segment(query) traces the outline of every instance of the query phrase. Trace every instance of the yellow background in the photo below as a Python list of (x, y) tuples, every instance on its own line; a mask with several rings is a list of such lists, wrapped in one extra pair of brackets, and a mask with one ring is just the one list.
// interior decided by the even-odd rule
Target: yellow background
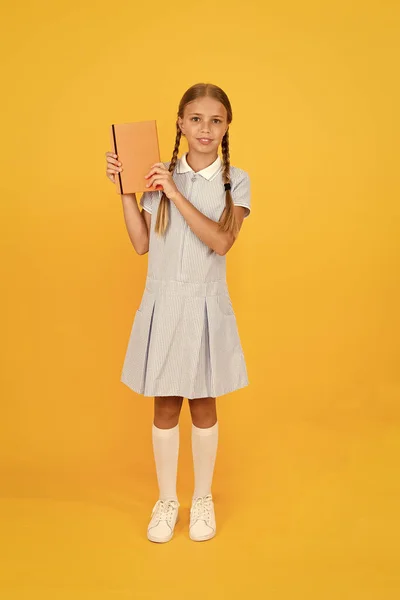
[[(1, 508), (0, 590), (3, 599), (58, 600), (170, 599), (238, 598), (390, 600), (399, 597), (399, 394), (399, 243), (398, 116), (399, 4), (393, 1), (281, 2), (63, 2), (8, 3), (2, 12), (2, 296), (2, 417), (0, 423)], [(232, 104), (231, 163), (250, 172), (252, 184), (252, 212), (228, 258), (228, 281), (248, 367), (250, 386), (217, 400), (220, 434), (213, 486), (218, 532), (213, 540), (197, 545), (188, 538), (188, 513), (193, 484), (189, 410), (185, 399), (180, 423), (181, 439), (178, 479), (181, 519), (170, 544), (151, 544), (145, 536), (151, 508), (158, 496), (151, 442), (153, 400), (133, 393), (119, 379), (134, 313), (142, 294), (148, 257), (136, 255), (126, 232), (120, 199), (105, 174), (105, 153), (109, 148), (110, 123), (157, 118), (162, 160), (170, 160), (174, 145), (176, 109), (184, 90), (201, 80), (216, 83), (227, 92)]]

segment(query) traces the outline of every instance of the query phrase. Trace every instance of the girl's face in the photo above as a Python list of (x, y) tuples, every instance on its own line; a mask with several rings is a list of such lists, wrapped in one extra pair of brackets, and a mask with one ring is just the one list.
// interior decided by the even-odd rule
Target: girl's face
[(216, 155), (220, 144), (228, 128), (227, 117), (227, 112), (223, 104), (214, 98), (206, 97), (201, 97), (189, 103), (185, 106), (183, 120), (178, 116), (178, 122), (183, 134), (187, 138), (188, 144), (190, 149), (206, 154), (210, 153)]

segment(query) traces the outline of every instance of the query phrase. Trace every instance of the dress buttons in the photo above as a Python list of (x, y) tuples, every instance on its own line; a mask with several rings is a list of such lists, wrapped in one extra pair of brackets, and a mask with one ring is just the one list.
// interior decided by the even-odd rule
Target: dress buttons
[(192, 176), (191, 181), (192, 179), (192, 182), (196, 181), (196, 176), (194, 176), (196, 175)]

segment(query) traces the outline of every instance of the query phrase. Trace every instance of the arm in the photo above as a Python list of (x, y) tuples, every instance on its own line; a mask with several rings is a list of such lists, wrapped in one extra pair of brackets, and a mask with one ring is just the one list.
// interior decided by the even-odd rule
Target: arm
[[(230, 232), (225, 232), (220, 230), (218, 222), (212, 220), (207, 217), (194, 206), (181, 194), (176, 185), (171, 174), (163, 163), (159, 162), (154, 164), (146, 176), (147, 181), (147, 187), (154, 185), (160, 185), (163, 187), (165, 194), (170, 201), (173, 202), (195, 235), (210, 248), (222, 256), (227, 253), (234, 243), (235, 239)], [(235, 215), (237, 219), (240, 231), (247, 209), (242, 206), (234, 206)], [(247, 173), (246, 176), (242, 181), (242, 185), (248, 178)], [(245, 186), (244, 189), (247, 195), (247, 190)], [(235, 187), (239, 187), (240, 183)]]
[[(221, 232), (219, 229), (219, 224), (206, 216), (195, 207), (178, 191), (171, 199), (186, 221), (191, 230), (196, 234), (198, 238), (202, 241), (219, 255), (225, 255), (232, 246), (235, 240), (230, 232)], [(236, 206), (234, 208), (239, 227), (239, 231), (242, 224), (246, 210), (244, 207)]]
[(146, 211), (140, 211), (136, 198), (136, 194), (126, 194), (121, 196), (125, 222), (129, 237), (136, 252), (141, 255), (149, 251), (149, 235), (151, 214)]

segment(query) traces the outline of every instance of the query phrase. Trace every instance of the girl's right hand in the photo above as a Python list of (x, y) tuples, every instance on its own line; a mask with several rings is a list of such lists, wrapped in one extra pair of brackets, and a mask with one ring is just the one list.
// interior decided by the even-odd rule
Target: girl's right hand
[(107, 151), (105, 155), (106, 156), (107, 164), (106, 174), (109, 179), (115, 184), (115, 179), (117, 173), (122, 171), (122, 163), (118, 161), (118, 156), (114, 153)]

